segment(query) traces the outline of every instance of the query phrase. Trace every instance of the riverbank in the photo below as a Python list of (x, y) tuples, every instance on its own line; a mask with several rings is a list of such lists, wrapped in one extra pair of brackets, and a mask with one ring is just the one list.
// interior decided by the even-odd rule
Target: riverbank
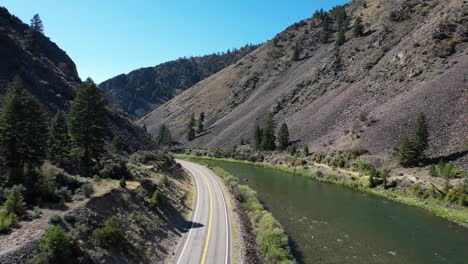
[(365, 183), (369, 177), (365, 176), (358, 177), (356, 172), (331, 168), (324, 164), (310, 164), (306, 167), (290, 167), (282, 165), (274, 165), (263, 162), (262, 163), (231, 159), (229, 158), (218, 158), (202, 156), (196, 156), (181, 154), (177, 154), (177, 158), (188, 159), (194, 161), (212, 160), (266, 167), (272, 168), (293, 174), (311, 178), (323, 182), (331, 183), (350, 188), (363, 192), (378, 196), (407, 205), (421, 208), (430, 212), (435, 215), (456, 223), (468, 229), (468, 208), (459, 208), (451, 207), (445, 203), (439, 200), (431, 198), (423, 199), (415, 196), (410, 193), (393, 189), (385, 189), (382, 187), (371, 188), (367, 187)]

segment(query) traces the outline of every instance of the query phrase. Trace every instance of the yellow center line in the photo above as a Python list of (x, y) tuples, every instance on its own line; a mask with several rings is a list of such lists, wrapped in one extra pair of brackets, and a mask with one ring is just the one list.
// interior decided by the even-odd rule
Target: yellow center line
[(202, 172), (202, 178), (205, 183), (205, 184), (207, 187), (209, 195), (210, 206), (209, 207), (209, 218), (207, 236), (205, 242), (204, 249), (201, 261), (201, 264), (204, 264), (205, 262), (206, 257), (208, 249), (209, 242), (211, 233), (212, 217), (212, 193), (208, 183), (207, 182)]

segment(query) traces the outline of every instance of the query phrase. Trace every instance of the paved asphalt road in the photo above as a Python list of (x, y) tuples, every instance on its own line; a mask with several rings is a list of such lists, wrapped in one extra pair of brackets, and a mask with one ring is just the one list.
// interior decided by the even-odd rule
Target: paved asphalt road
[(196, 202), (195, 208), (192, 215), (192, 221), (190, 230), (185, 234), (176, 254), (174, 264), (180, 264), (191, 263), (198, 264), (226, 264), (231, 263), (231, 236), (230, 225), (226, 200), (216, 176), (207, 168), (198, 164), (181, 160), (177, 160), (188, 172), (192, 174), (195, 180), (197, 189)]

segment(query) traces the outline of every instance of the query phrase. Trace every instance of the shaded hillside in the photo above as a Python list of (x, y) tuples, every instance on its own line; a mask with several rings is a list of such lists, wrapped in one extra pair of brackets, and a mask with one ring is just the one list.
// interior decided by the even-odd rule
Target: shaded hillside
[(111, 104), (131, 115), (142, 116), (198, 82), (225, 68), (238, 60), (258, 47), (257, 45), (245, 45), (247, 46), (220, 54), (213, 54), (204, 56), (187, 58), (181, 58), (177, 60), (163, 63), (154, 67), (143, 68), (135, 70), (127, 74), (122, 74), (101, 83), (99, 87), (105, 94)]
[(48, 112), (53, 112), (69, 107), (69, 102), (75, 95), (75, 90), (81, 82), (74, 63), (63, 50), (45, 36), (40, 35), (40, 47), (36, 55), (26, 49), (25, 38), (25, 32), (29, 27), (14, 16), (10, 15), (7, 9), (0, 7), (0, 87), (2, 94), (8, 83), (18, 74), (23, 81), (26, 89), (40, 101), (45, 107)]
[[(406, 1), (356, 0), (345, 6), (351, 26), (358, 16), (362, 18), (365, 30), (363, 36), (355, 38), (351, 27), (346, 31), (346, 41), (341, 47), (335, 44), (340, 8), (334, 9), (330, 14), (330, 41), (323, 45), (323, 20), (320, 15), (296, 23), (236, 63), (199, 83), (144, 117), (141, 121), (153, 134), (163, 122), (168, 125), (174, 137), (186, 146), (219, 147), (230, 147), (239, 143), (241, 139), (250, 140), (257, 123), (263, 126), (268, 112), (274, 111), (276, 123), (286, 122), (290, 129), (291, 139), (302, 145), (308, 144), (311, 150), (334, 150), (357, 147), (367, 148), (372, 154), (386, 160), (393, 159), (394, 150), (402, 136), (409, 135), (414, 128), (416, 116), (422, 111), (428, 118), (431, 133), (430, 140), (430, 156), (436, 158), (458, 158), (460, 163), (468, 164), (466, 155), (460, 159), (459, 151), (463, 151), (468, 135), (468, 2), (461, 0), (410, 0)], [(191, 113), (198, 113), (205, 112), (207, 131), (188, 144), (185, 139), (186, 127)], [(293, 61), (295, 50), (299, 56), (297, 61)]]
[[(17, 74), (22, 79), (24, 87), (28, 92), (38, 99), (50, 117), (58, 111), (67, 111), (78, 87), (80, 86), (81, 82), (74, 63), (66, 53), (44, 35), (39, 35), (39, 49), (34, 53), (26, 48), (26, 40), (25, 33), (29, 26), (24, 24), (16, 17), (10, 14), (7, 9), (0, 6), (0, 94), (4, 93), (8, 85)], [(108, 136), (110, 140), (114, 135), (119, 134), (126, 140), (129, 151), (134, 151), (138, 149), (151, 147), (152, 143), (144, 130), (135, 126), (121, 113), (116, 112), (108, 109), (108, 120), (110, 120), (110, 130)]]

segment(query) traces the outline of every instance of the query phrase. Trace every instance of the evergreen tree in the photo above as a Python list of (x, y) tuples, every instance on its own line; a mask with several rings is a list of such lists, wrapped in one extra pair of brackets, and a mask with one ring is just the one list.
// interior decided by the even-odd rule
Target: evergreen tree
[(12, 213), (18, 216), (22, 216), (23, 215), (25, 211), (25, 207), (26, 203), (25, 204), (23, 196), (21, 192), (21, 187), (17, 185), (16, 185), (12, 187), (9, 195), (3, 206), (4, 211), (7, 215)]
[(257, 125), (254, 132), (252, 143), (254, 149), (256, 150), (260, 150), (261, 148), (261, 144), (263, 132), (261, 128)]
[(336, 46), (341, 46), (346, 42), (346, 38), (345, 31), (344, 27), (340, 27), (337, 33), (336, 44)]
[(23, 88), (21, 80), (17, 77), (9, 86), (8, 90), (3, 99), (3, 105), (0, 111), (0, 155), (8, 172), (8, 182), (10, 185), (16, 183), (24, 183), (24, 177), (25, 170), (28, 173), (42, 164), (46, 156), (47, 136), (48, 135), (46, 118), (40, 105), (36, 99), (26, 94)]
[(41, 37), (44, 33), (44, 29), (43, 24), (38, 14), (34, 15), (30, 22), (30, 25), (25, 34), (25, 42), (26, 46), (31, 52), (36, 53), (39, 51), (41, 42)]
[(328, 15), (325, 14), (324, 17), (322, 25), (322, 40), (324, 44), (328, 43), (330, 38), (330, 23)]
[(364, 26), (363, 26), (361, 17), (357, 17), (355, 22), (353, 26), (353, 35), (356, 37), (360, 37), (364, 35)]
[(197, 131), (195, 132), (200, 133), (204, 131), (204, 122), (205, 116), (204, 112), (201, 112), (197, 121)]
[(428, 136), (429, 138), (428, 126), (425, 115), (422, 112), (418, 117), (415, 131), (415, 135), (413, 144), (416, 152), (417, 158), (419, 162), (423, 160), (425, 157), (424, 151), (428, 148)]
[(308, 145), (305, 145), (303, 149), (304, 156), (309, 156), (309, 150)]
[(112, 152), (116, 153), (120, 153), (124, 150), (125, 146), (124, 142), (121, 136), (117, 135), (115, 136), (114, 136), (111, 142), (111, 146)]
[(72, 103), (68, 117), (68, 130), (70, 135), (73, 148), (71, 152), (85, 167), (90, 168), (94, 161), (99, 162), (99, 159), (104, 152), (105, 140), (107, 125), (106, 108), (106, 103), (104, 98), (94, 82), (89, 77), (80, 87), (75, 98)]
[(417, 159), (413, 144), (407, 137), (404, 137), (401, 141), (398, 149), (397, 156), (397, 160), (399, 164), (405, 167), (411, 166), (415, 164)]
[(274, 116), (271, 112), (268, 114), (266, 126), (263, 130), (263, 132), (261, 144), (261, 148), (264, 150), (271, 150), (269, 151), (275, 150), (276, 147), (275, 142), (275, 125)]
[(300, 54), (299, 45), (297, 42), (294, 47), (293, 53), (293, 57), (292, 60), (295, 61), (299, 61), (300, 59)]
[(349, 21), (347, 13), (344, 7), (340, 7), (337, 9), (336, 20), (337, 18), (337, 23), (339, 28), (343, 28), (346, 31), (349, 27)]
[(70, 148), (70, 140), (68, 135), (66, 119), (62, 112), (58, 112), (52, 120), (49, 132), (49, 136), (47, 144), (48, 148), (48, 158), (52, 161), (61, 164), (69, 152)]
[(288, 127), (286, 123), (283, 123), (280, 128), (277, 135), (278, 143), (278, 149), (282, 151), (286, 150), (288, 147), (290, 142), (289, 137), (289, 132)]
[(196, 132), (195, 131), (195, 125), (196, 121), (195, 119), (195, 115), (192, 113), (190, 120), (188, 124), (187, 140), (190, 141), (192, 141), (195, 137)]
[(416, 166), (424, 160), (425, 156), (425, 152), (428, 147), (428, 138), (429, 136), (428, 125), (424, 114), (421, 113), (418, 117), (416, 126), (414, 139), (411, 141), (404, 137), (400, 144), (397, 155), (397, 160), (399, 164), (405, 167)]
[(169, 128), (164, 124), (160, 126), (159, 132), (157, 137), (157, 141), (158, 145), (164, 146), (163, 145), (169, 146), (172, 145), (172, 137)]

